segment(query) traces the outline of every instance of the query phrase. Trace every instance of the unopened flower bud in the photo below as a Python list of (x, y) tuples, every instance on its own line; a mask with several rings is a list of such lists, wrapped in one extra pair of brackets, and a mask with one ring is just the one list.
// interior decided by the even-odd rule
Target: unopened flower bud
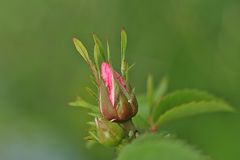
[(126, 85), (124, 80), (117, 72), (112, 69), (108, 63), (104, 62), (101, 66), (101, 75), (102, 79), (100, 83), (99, 90), (99, 105), (101, 113), (105, 119), (112, 121), (121, 122), (126, 121), (130, 119), (136, 114), (138, 110), (138, 106), (137, 101), (132, 89), (128, 86)]
[(124, 137), (124, 131), (122, 127), (117, 123), (105, 120), (98, 118), (95, 119), (95, 120), (97, 132), (97, 136), (100, 143), (106, 146), (110, 147), (118, 145)]

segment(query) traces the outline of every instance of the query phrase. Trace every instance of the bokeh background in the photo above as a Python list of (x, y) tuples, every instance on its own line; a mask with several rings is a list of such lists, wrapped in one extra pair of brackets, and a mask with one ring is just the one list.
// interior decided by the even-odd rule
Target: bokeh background
[[(154, 75), (156, 81), (167, 74), (170, 78), (169, 91), (186, 88), (195, 88), (208, 91), (225, 99), (238, 110), (240, 106), (240, 10), (240, 1), (236, 0), (155, 0), (149, 1), (127, 0), (5, 0), (0, 0), (0, 160), (77, 160), (112, 159), (115, 155), (113, 150), (98, 145), (89, 150), (85, 145), (83, 138), (87, 133), (87, 127), (86, 122), (90, 119), (85, 110), (68, 107), (68, 102), (74, 100), (78, 95), (92, 101), (86, 93), (85, 87), (91, 85), (89, 76), (90, 72), (82, 59), (77, 53), (71, 41), (72, 37), (77, 37), (83, 41), (91, 52), (93, 44), (90, 33), (95, 32), (104, 40), (109, 39), (113, 59), (115, 67), (119, 67), (120, 41), (120, 29), (123, 25), (128, 33), (128, 42), (127, 56), (129, 61), (137, 64), (131, 71), (131, 80), (138, 94), (145, 92), (145, 81), (149, 73)], [(182, 120), (166, 125), (165, 129), (171, 131), (211, 156), (215, 159), (222, 160), (233, 160), (240, 159), (240, 118), (237, 112), (236, 114), (218, 114), (201, 116)]]

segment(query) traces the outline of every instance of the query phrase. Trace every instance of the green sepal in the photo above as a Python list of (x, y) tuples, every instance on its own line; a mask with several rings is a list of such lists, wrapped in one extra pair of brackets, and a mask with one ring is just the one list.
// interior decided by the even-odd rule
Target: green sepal
[(118, 116), (114, 107), (111, 103), (110, 100), (107, 89), (103, 81), (101, 80), (100, 79), (99, 94), (99, 107), (102, 114), (105, 119), (112, 120), (117, 117), (118, 117)]
[(80, 107), (88, 109), (95, 113), (98, 113), (98, 109), (97, 105), (94, 105), (86, 101), (80, 97), (77, 97), (77, 100), (73, 102), (70, 102), (69, 105), (75, 107)]
[(101, 41), (95, 33), (93, 33), (93, 37), (94, 43), (98, 45), (99, 46), (100, 54), (104, 61), (106, 61), (105, 52), (104, 48)]
[(123, 77), (125, 77), (127, 68), (126, 65), (127, 67), (126, 59), (125, 61), (126, 56), (127, 40), (127, 35), (125, 30), (123, 28), (121, 31), (121, 72)]
[[(98, 72), (98, 74), (100, 70), (99, 69), (99, 61), (100, 51), (99, 47), (97, 43), (95, 43), (94, 46), (94, 58), (96, 66)], [(100, 75), (99, 74), (99, 76), (100, 76)]]
[(98, 77), (98, 73), (96, 68), (95, 65), (94, 65), (89, 57), (89, 55), (86, 48), (81, 41), (76, 38), (73, 38), (74, 46), (75, 44), (76, 49), (80, 54), (89, 66), (92, 71), (93, 74), (95, 78), (95, 79), (97, 83), (99, 79)]
[(107, 55), (108, 61), (110, 64), (111, 58), (110, 51), (109, 42), (107, 40)]

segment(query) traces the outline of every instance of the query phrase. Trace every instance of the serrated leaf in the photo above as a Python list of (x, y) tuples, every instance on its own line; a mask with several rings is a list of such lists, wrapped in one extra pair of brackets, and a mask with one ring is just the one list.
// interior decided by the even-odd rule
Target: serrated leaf
[(169, 94), (162, 98), (159, 104), (159, 105), (154, 108), (153, 117), (154, 121), (156, 121), (159, 117), (160, 115), (164, 113), (168, 110), (174, 107), (185, 103), (189, 103), (194, 101), (196, 102), (201, 101), (205, 101), (216, 100), (218, 99), (214, 96), (206, 92), (195, 90), (186, 89), (184, 90), (180, 90)]
[(138, 104), (138, 113), (133, 117), (133, 121), (136, 127), (141, 130), (142, 129), (147, 129), (148, 127), (148, 123), (147, 121), (149, 113), (149, 106), (146, 96), (140, 95), (141, 96), (137, 96)]
[(155, 104), (159, 104), (161, 100), (161, 99), (166, 92), (168, 87), (168, 79), (169, 78), (165, 77), (162, 79), (161, 80), (154, 94), (154, 102)]
[(224, 102), (220, 101), (216, 101), (212, 100), (214, 101), (205, 101), (193, 102), (177, 106), (167, 111), (162, 115), (159, 118), (156, 123), (156, 125), (157, 127), (163, 124), (171, 121), (176, 120), (180, 118), (186, 117), (203, 114), (205, 113), (222, 112), (229, 112), (233, 111), (233, 108), (231, 106)]
[(156, 160), (158, 159), (163, 160), (208, 160), (208, 157), (204, 156), (201, 152), (195, 149), (182, 141), (175, 139), (169, 138), (165, 138), (161, 135), (152, 135), (148, 134), (150, 135), (144, 135), (122, 149), (117, 159), (118, 160), (131, 160), (135, 159), (140, 160)]

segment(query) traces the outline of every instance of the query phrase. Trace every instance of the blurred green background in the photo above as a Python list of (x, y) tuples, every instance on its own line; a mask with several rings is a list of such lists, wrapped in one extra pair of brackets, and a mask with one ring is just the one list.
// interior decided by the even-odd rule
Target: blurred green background
[[(127, 56), (130, 62), (137, 64), (131, 71), (131, 80), (138, 94), (145, 92), (145, 82), (148, 74), (152, 73), (156, 80), (167, 74), (170, 78), (170, 91), (177, 89), (194, 88), (205, 90), (225, 99), (236, 108), (240, 108), (240, 12), (240, 1), (236, 0), (156, 0), (150, 1), (126, 0), (0, 0), (0, 160), (78, 160), (111, 159), (115, 156), (112, 150), (98, 145), (90, 150), (86, 148), (83, 138), (87, 133), (86, 123), (90, 118), (84, 110), (69, 107), (68, 102), (74, 100), (78, 94), (86, 99), (93, 100), (86, 95), (85, 86), (92, 85), (89, 81), (90, 72), (80, 56), (76, 52), (71, 40), (75, 36), (82, 40), (91, 52), (93, 44), (91, 37), (91, 32), (96, 32), (104, 40), (109, 39), (113, 59), (115, 63), (115, 67), (119, 66), (120, 42), (120, 29), (123, 25), (128, 33), (128, 42)], [(218, 114), (201, 116), (183, 120), (166, 125), (165, 129), (177, 134), (181, 138), (201, 149), (206, 153), (219, 160), (233, 160), (240, 159), (240, 118), (237, 114)]]

